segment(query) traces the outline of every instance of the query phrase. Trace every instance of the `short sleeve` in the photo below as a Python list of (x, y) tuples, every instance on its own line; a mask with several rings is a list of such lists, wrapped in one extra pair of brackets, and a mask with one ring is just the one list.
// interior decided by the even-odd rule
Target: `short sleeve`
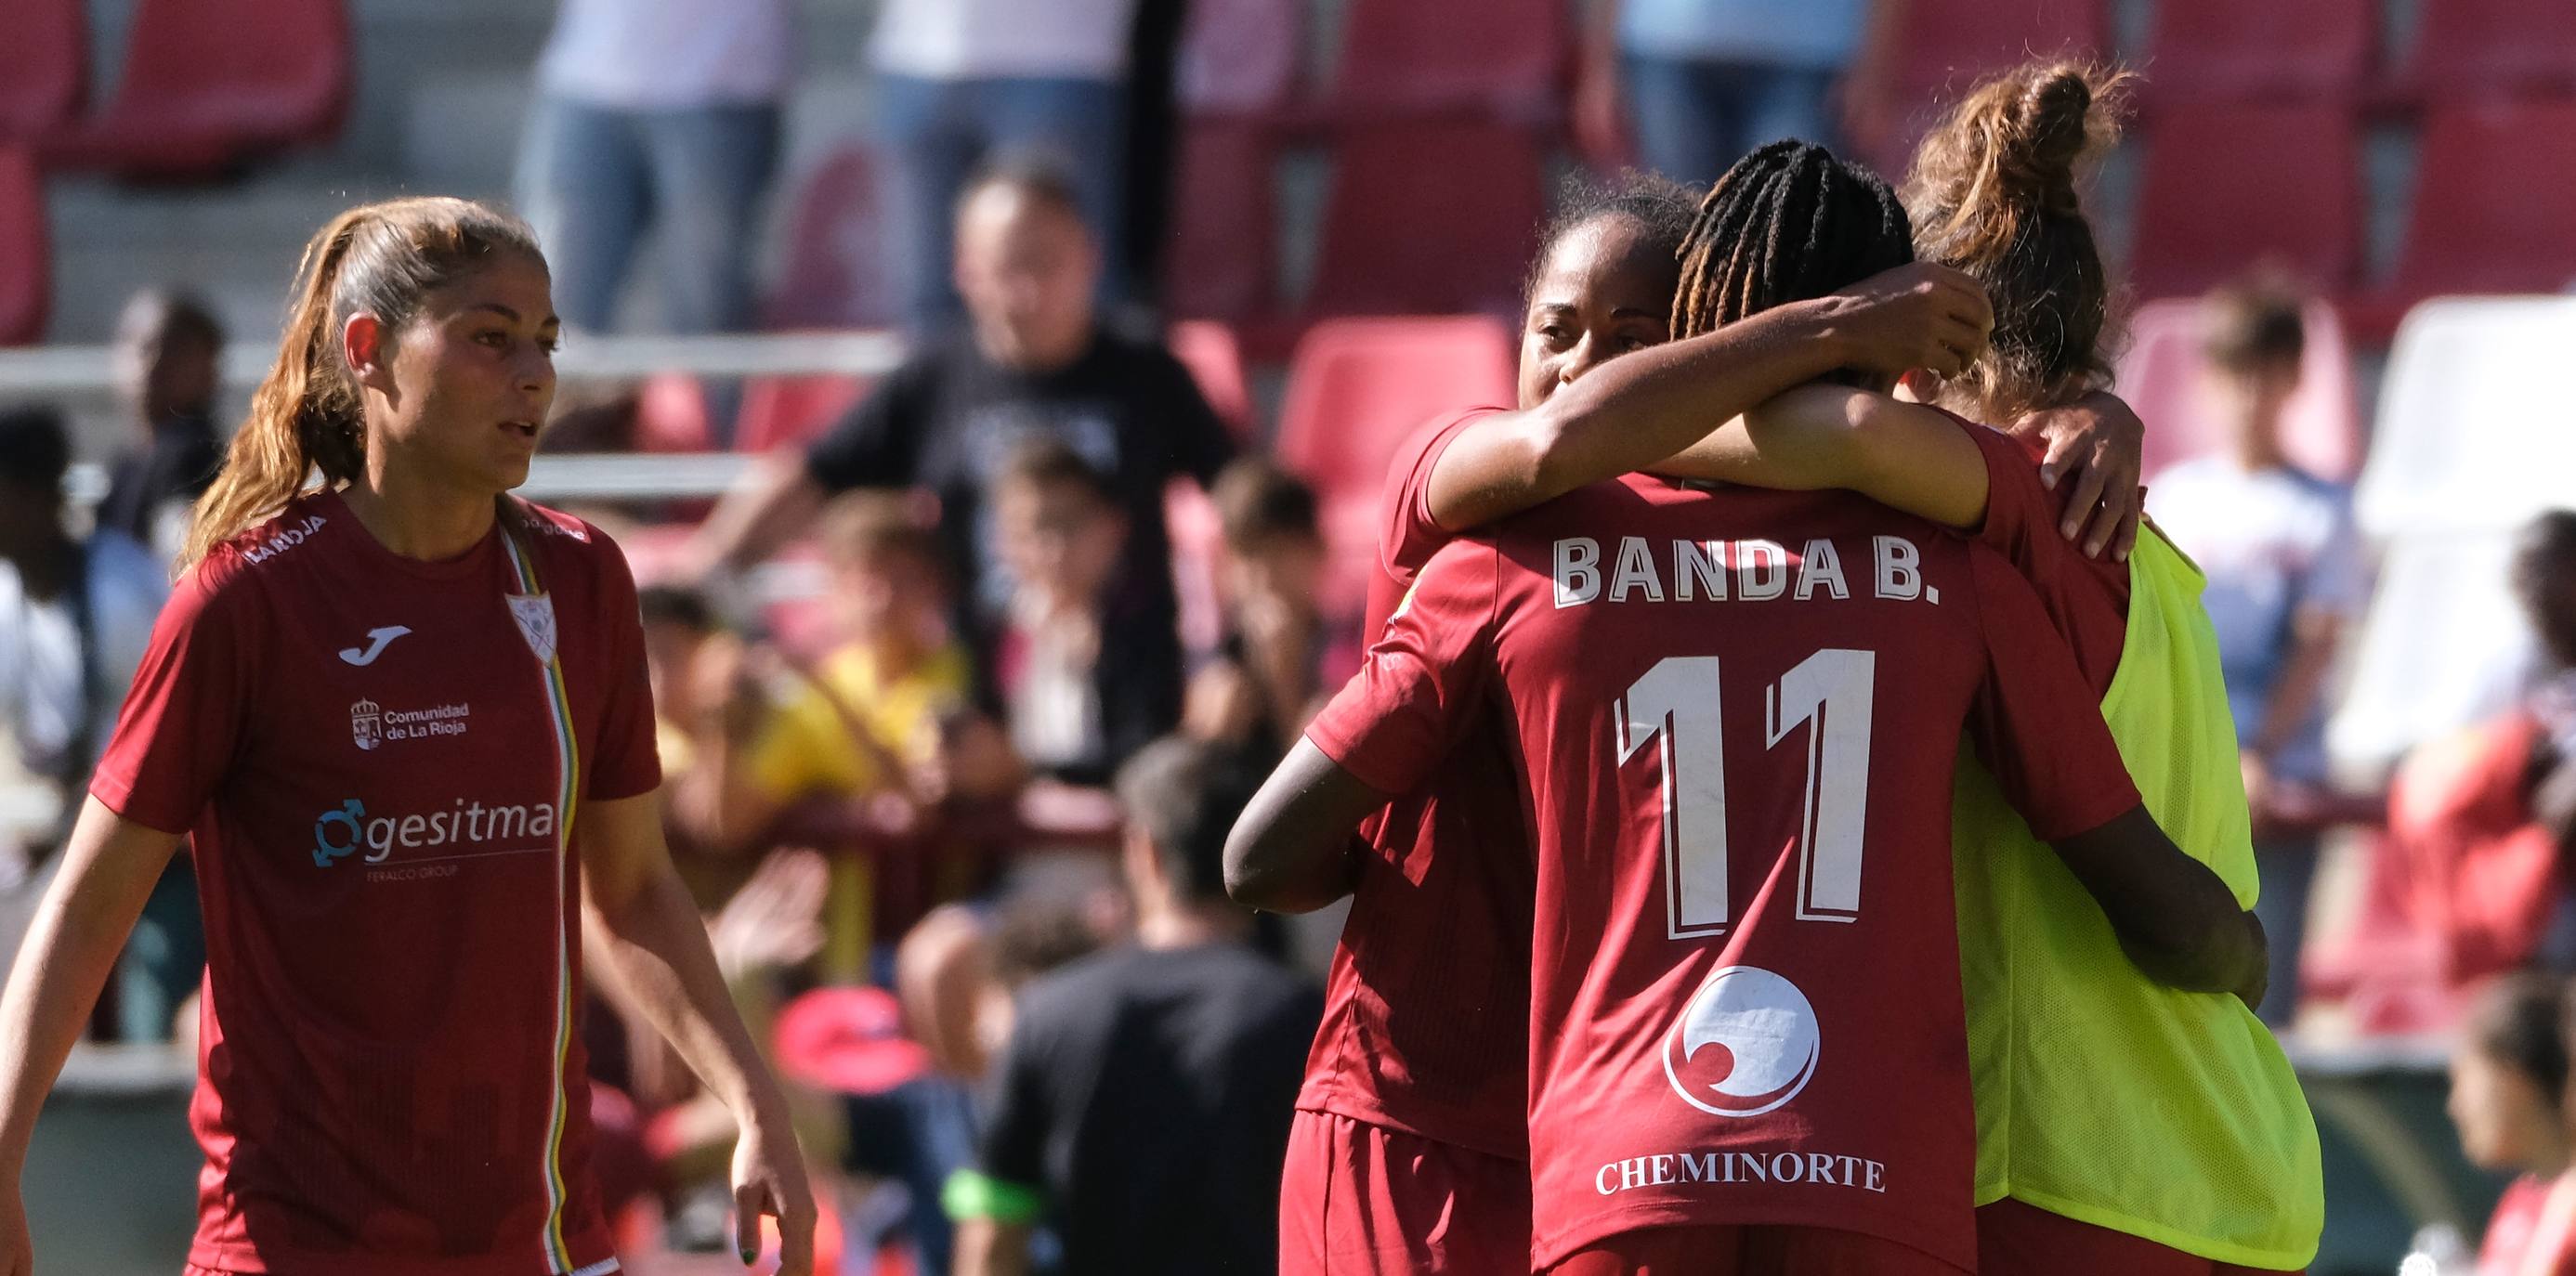
[(809, 448), (805, 458), (806, 475), (824, 490), (835, 494), (855, 488), (907, 486), (914, 481), (925, 418), (924, 393), (935, 372), (928, 361), (937, 356), (927, 353), (901, 366)]
[[(1053, 1120), (1047, 1082), (1052, 1073), (1046, 1017), (1040, 1007), (1030, 1005), (1024, 991), (1020, 1015), (994, 1071), (990, 1111), (976, 1149), (976, 1168), (983, 1177), (1018, 1187), (1041, 1190), (1046, 1184), (1045, 1155)], [(1038, 990), (1055, 986), (1041, 983)]]
[(2106, 693), (2117, 671), (2126, 640), (2125, 608), (2130, 580), (2124, 565), (2086, 558), (2078, 546), (2057, 532), (2061, 501), (2041, 484), (2037, 460), (2017, 439), (1986, 426), (1952, 417), (1979, 449), (1988, 474), (1987, 515), (1973, 539), (2002, 556), (2032, 587), (2049, 620), (2071, 648), (2078, 666), (2097, 697)]
[(1969, 723), (1971, 739), (2006, 796), (2040, 840), (2051, 841), (2094, 829), (2139, 805), (2141, 799), (2085, 680), (2027, 582), (2003, 559), (1980, 546), (1969, 547), (1985, 667)]
[(631, 572), (621, 550), (602, 531), (589, 529), (593, 553), (599, 555), (597, 617), (602, 629), (602, 697), (598, 733), (591, 746), (584, 797), (603, 801), (635, 796), (657, 788), (662, 778), (655, 738), (655, 717), (645, 656), (639, 603)]
[(1397, 581), (1406, 580), (1452, 538), (1432, 520), (1428, 504), (1428, 482), (1441, 454), (1464, 430), (1501, 409), (1479, 408), (1426, 423), (1400, 446), (1389, 467), (1387, 485), (1381, 503), (1380, 557), (1383, 571)]
[(1452, 542), (1425, 565), (1361, 668), (1308, 727), (1307, 738), (1361, 782), (1383, 793), (1398, 794), (1416, 789), (1475, 719), (1492, 667), (1490, 643), (1500, 557), (1491, 542), (1478, 539)]
[(268, 646), (252, 582), (227, 559), (201, 563), (181, 578), (159, 616), (89, 789), (92, 796), (124, 818), (166, 833), (187, 832), (216, 793), (247, 738), (251, 704), (256, 702), (255, 655)]

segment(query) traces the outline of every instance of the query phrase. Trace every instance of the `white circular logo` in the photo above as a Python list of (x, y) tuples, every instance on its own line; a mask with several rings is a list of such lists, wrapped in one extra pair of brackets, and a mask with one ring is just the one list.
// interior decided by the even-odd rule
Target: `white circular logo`
[(1743, 1118), (1774, 1111), (1799, 1093), (1814, 1074), (1820, 1055), (1820, 1035), (1813, 1007), (1802, 991), (1781, 975), (1749, 965), (1718, 969), (1693, 997), (1680, 1021), (1667, 1036), (1663, 1068), (1674, 1091), (1695, 1108), (1720, 1117)]

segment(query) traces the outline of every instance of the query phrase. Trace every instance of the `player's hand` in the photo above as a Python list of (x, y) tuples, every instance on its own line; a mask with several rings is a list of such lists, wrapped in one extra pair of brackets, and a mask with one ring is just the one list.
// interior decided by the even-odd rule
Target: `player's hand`
[(1982, 287), (1964, 273), (1938, 264), (1918, 262), (1877, 274), (1825, 299), (1835, 332), (1848, 348), (1846, 358), (1851, 366), (1892, 378), (1922, 368), (1946, 378), (1965, 373), (1987, 346), (1994, 314)]
[(775, 1112), (762, 1112), (743, 1122), (733, 1157), (731, 1180), (735, 1205), (738, 1253), (747, 1267), (756, 1260), (761, 1250), (762, 1217), (776, 1218), (782, 1257), (775, 1276), (814, 1276), (813, 1236), (817, 1212), (800, 1152), (782, 1104), (773, 1104)]
[(19, 1184), (13, 1180), (0, 1184), (0, 1276), (31, 1276), (34, 1270), (31, 1239)]
[(2086, 556), (2100, 558), (2107, 548), (2113, 561), (2124, 561), (2135, 544), (2143, 505), (2141, 481), (2144, 424), (2123, 400), (2105, 391), (2089, 393), (2068, 406), (2032, 414), (2016, 425), (2017, 432), (2035, 429), (2048, 443), (2040, 474), (2045, 487), (2066, 494), (2059, 531), (2066, 540), (2080, 540)]

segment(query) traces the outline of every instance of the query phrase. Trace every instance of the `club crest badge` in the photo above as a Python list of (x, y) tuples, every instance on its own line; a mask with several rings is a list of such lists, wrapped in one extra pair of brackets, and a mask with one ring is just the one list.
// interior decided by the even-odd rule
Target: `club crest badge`
[(557, 625), (549, 594), (524, 595), (506, 595), (514, 622), (540, 663), (553, 662), (557, 651)]

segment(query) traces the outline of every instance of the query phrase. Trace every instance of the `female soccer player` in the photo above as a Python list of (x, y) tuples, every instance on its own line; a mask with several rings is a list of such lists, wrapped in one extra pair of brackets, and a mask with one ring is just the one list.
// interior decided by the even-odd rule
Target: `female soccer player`
[[(1980, 1270), (1992, 1276), (2096, 1270), (2164, 1276), (2301, 1268), (2314, 1253), (2322, 1225), (2322, 1184), (2315, 1124), (2280, 1046), (2241, 1002), (2162, 989), (2137, 975), (2075, 883), (2005, 808), (1993, 783), (1962, 780), (1957, 832), (1962, 949), (1979, 1122)], [(2029, 577), (2086, 675), (2152, 812), (2250, 905), (2257, 886), (2231, 720), (2197, 570), (2155, 532), (2141, 537), (2124, 565), (2072, 554), (2051, 526), (2059, 517), (2037, 476), (2035, 443), (1885, 397), (1820, 386), (1785, 395), (1672, 465), (1672, 471), (1773, 487), (1844, 487), (1976, 534)], [(2107, 280), (2074, 184), (2079, 158), (2109, 135), (2115, 77), (2071, 63), (2038, 63), (1999, 76), (1976, 88), (1924, 142), (1907, 193), (1923, 256), (1961, 268), (1988, 290), (2000, 318), (1989, 350), (1964, 377), (1916, 382), (1946, 409), (1979, 420), (2013, 422), (2106, 385)], [(1683, 331), (1720, 324), (1727, 298), (1704, 284), (1685, 287)]]
[(52, 886), (0, 1000), (0, 1275), (29, 1276), (33, 1253), (17, 1183), (37, 1114), (151, 885), (186, 834), (202, 881), (209, 954), (192, 1125), (206, 1153), (190, 1272), (412, 1276), (594, 1276), (619, 1270), (591, 1174), (584, 1057), (575, 1028), (586, 913), (615, 976), (740, 1121), (732, 1174), (746, 1263), (765, 1213), (779, 1217), (786, 1273), (810, 1274), (813, 1208), (783, 1099), (730, 1005), (694, 906), (670, 867), (654, 807), (658, 775), (636, 597), (622, 555), (595, 527), (515, 499), (553, 396), (556, 322), (544, 258), (524, 224), (466, 200), (423, 198), (360, 206), (333, 219), (308, 245), (280, 351), (189, 534), (186, 561)]

